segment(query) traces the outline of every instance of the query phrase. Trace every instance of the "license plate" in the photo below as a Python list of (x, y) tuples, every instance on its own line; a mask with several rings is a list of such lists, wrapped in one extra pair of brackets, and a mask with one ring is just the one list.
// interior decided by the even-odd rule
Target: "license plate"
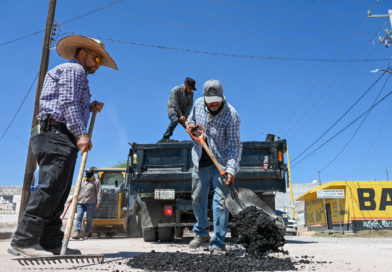
[(283, 218), (288, 218), (288, 215), (287, 214), (283, 214)]
[(175, 199), (175, 190), (173, 189), (156, 189), (155, 192), (155, 199)]

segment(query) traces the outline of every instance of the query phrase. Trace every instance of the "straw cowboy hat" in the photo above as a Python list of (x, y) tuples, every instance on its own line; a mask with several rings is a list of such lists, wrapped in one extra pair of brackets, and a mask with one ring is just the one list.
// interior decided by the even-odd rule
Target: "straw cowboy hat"
[(78, 35), (71, 35), (65, 37), (59, 41), (56, 48), (58, 53), (62, 58), (70, 60), (74, 58), (75, 53), (77, 49), (82, 48), (89, 49), (95, 52), (100, 54), (102, 56), (103, 66), (106, 66), (118, 70), (116, 63), (114, 61), (106, 51), (105, 49), (105, 45), (99, 40)]

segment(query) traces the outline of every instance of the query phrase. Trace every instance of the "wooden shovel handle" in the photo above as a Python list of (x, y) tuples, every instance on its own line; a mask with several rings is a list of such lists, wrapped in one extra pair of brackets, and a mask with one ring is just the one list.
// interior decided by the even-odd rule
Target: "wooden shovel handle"
[[(77, 181), (74, 192), (73, 196), (73, 200), (71, 206), (69, 216), (67, 221), (67, 225), (65, 230), (64, 237), (69, 238), (73, 223), (75, 213), (77, 205), (77, 202), (80, 190), (84, 172), (86, 163), (87, 161), (88, 154), (88, 150), (86, 150), (83, 154), (81, 163), (77, 179)], [(96, 117), (97, 113), (95, 108), (92, 116), (88, 133), (88, 135), (91, 140), (94, 127)]]

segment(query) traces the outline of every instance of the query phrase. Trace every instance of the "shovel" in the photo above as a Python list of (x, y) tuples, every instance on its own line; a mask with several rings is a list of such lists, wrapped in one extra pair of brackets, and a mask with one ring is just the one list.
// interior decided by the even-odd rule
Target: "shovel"
[[(226, 196), (225, 201), (226, 206), (229, 210), (232, 215), (236, 215), (245, 208), (249, 206), (254, 206), (264, 211), (274, 220), (277, 218), (276, 213), (265, 203), (252, 191), (248, 189), (240, 188), (239, 193), (231, 182), (230, 187), (231, 191), (230, 195)], [(204, 140), (204, 131), (201, 125), (198, 125), (201, 133), (197, 138), (194, 134), (198, 131), (197, 128), (193, 128), (191, 131), (187, 131), (194, 140), (199, 142), (210, 157), (216, 167), (223, 178), (224, 179), (229, 180), (225, 172), (219, 163), (214, 155), (209, 148)]]
[[(57, 260), (61, 265), (62, 261), (74, 263), (74, 260), (77, 264), (78, 262), (85, 263), (85, 261), (88, 263), (97, 261), (99, 263), (103, 263), (104, 255), (65, 255), (69, 240), (75, 213), (77, 205), (77, 201), (79, 194), (80, 189), (87, 160), (88, 154), (88, 149), (83, 154), (81, 163), (75, 188), (73, 198), (76, 201), (72, 201), (72, 203), (69, 216), (67, 221), (67, 225), (65, 231), (60, 255), (56, 255), (49, 257), (32, 257), (13, 259), (18, 261), (22, 265), (27, 265), (36, 263), (37, 265), (49, 263), (50, 265), (52, 261), (55, 265)], [(94, 110), (90, 124), (88, 135), (91, 139), (97, 113), (95, 108)]]

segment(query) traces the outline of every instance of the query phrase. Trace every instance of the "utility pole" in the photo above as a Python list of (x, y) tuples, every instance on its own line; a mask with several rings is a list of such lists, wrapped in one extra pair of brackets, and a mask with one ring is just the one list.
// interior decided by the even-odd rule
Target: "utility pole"
[(388, 170), (386, 165), (386, 169), (387, 181), (389, 181), (388, 174)]
[[(386, 29), (386, 35), (383, 37), (380, 36), (378, 39), (379, 39), (380, 43), (385, 43), (385, 45), (388, 49), (392, 42), (392, 38), (389, 37), (392, 32), (392, 30), (390, 30)], [(391, 27), (392, 29), (392, 9), (388, 10), (388, 15), (372, 15), (370, 9), (367, 14), (368, 16), (368, 18), (388, 18), (390, 19)]]
[[(31, 129), (33, 129), (38, 123), (36, 117), (39, 112), (39, 100), (41, 95), (41, 91), (48, 68), (50, 51), (50, 45), (52, 37), (52, 30), (55, 12), (56, 4), (56, 0), (50, 0), (46, 24), (46, 27), (42, 52), (41, 62), (40, 67), (37, 87), (33, 115)], [(36, 169), (37, 163), (32, 152), (31, 142), (30, 140), (29, 146), (23, 185), (21, 201), (19, 212), (19, 220), (21, 219), (22, 215), (25, 210), (29, 200), (30, 196), (30, 187), (33, 176)]]
[(319, 169), (319, 181), (320, 185), (322, 185), (321, 182), (321, 171)]

